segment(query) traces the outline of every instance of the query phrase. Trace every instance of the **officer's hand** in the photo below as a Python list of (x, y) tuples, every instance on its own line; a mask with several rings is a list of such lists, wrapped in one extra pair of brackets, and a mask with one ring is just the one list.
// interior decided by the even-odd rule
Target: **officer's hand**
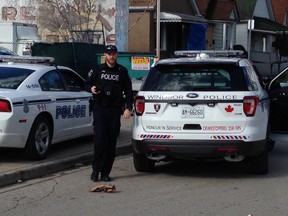
[(129, 119), (131, 116), (131, 111), (130, 111), (127, 109), (126, 108), (123, 114), (123, 116), (125, 119)]
[(101, 91), (97, 91), (97, 90), (96, 86), (92, 86), (91, 89), (92, 94), (97, 94)]

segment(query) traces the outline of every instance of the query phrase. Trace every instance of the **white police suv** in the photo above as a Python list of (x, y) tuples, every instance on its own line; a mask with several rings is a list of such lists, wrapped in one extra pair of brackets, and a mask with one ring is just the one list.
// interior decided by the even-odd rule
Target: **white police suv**
[(268, 170), (269, 107), (270, 103), (267, 92), (262, 87), (250, 61), (241, 57), (241, 51), (175, 51), (176, 57), (158, 61), (150, 71), (135, 99), (135, 114), (133, 118), (132, 133), (133, 155), (135, 169), (140, 172), (154, 171), (155, 162), (176, 159), (219, 158), (229, 161), (239, 162), (248, 158), (252, 173), (266, 174)]
[(83, 90), (84, 82), (83, 78), (70, 68), (55, 65), (52, 58), (38, 57), (24, 57), (18, 56), (14, 57), (4, 56), (0, 56), (0, 148), (22, 148), (26, 157), (35, 160), (44, 159), (47, 155), (51, 144), (79, 137), (93, 134), (92, 126), (92, 117), (89, 112), (89, 100), (92, 95)]

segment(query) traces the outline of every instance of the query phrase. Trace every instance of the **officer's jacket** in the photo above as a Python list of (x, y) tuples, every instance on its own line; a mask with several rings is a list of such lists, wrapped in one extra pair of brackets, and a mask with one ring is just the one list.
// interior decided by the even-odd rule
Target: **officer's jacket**
[(104, 106), (125, 106), (132, 111), (133, 96), (131, 79), (130, 79), (127, 68), (117, 63), (115, 64), (114, 68), (111, 68), (105, 63), (93, 67), (88, 74), (87, 80), (86, 78), (84, 89), (88, 92), (91, 92), (91, 87), (95, 85), (97, 90), (100, 94), (93, 94), (94, 101)]

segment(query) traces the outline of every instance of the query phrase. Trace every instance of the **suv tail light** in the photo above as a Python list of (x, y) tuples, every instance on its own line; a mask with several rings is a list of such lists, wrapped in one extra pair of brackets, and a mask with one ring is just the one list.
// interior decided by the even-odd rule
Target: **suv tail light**
[(144, 112), (145, 108), (145, 97), (143, 96), (136, 96), (134, 100), (135, 111), (137, 116), (141, 116)]
[(0, 112), (11, 112), (12, 111), (10, 102), (7, 100), (0, 99)]
[(259, 97), (257, 96), (245, 96), (243, 99), (243, 106), (244, 112), (246, 116), (254, 116), (257, 108), (257, 106), (259, 102)]

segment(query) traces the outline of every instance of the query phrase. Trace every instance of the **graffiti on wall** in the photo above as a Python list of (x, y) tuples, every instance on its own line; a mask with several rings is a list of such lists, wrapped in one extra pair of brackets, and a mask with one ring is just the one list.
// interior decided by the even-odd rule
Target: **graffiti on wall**
[[(43, 19), (47, 19), (50, 17), (49, 14), (47, 16), (43, 15), (43, 8), (37, 0), (30, 0), (28, 3), (24, 0), (20, 0), (17, 4), (0, 2), (0, 16), (2, 21), (13, 21), (26, 23), (33, 24), (37, 24), (39, 31), (39, 35), (42, 40), (55, 41), (76, 41), (98, 43), (112, 44), (115, 43), (115, 18), (116, 8), (115, 4), (116, 0), (94, 0), (99, 2), (97, 7), (94, 8), (91, 14), (87, 15), (85, 13), (85, 8), (80, 12), (81, 16), (81, 21), (86, 20), (85, 26), (86, 29), (83, 31), (79, 31), (79, 24), (74, 26), (76, 28), (71, 31), (71, 27), (68, 33), (63, 34), (63, 25), (58, 28), (58, 29), (54, 27), (58, 25), (53, 25), (54, 28), (50, 28), (47, 23), (52, 22), (47, 20), (46, 24), (44, 25)], [(61, 6), (61, 13), (70, 15), (71, 19), (78, 19), (79, 13), (71, 13), (71, 5), (66, 4)], [(81, 26), (81, 30), (85, 28)], [(45, 8), (46, 12), (47, 14), (47, 8)], [(62, 35), (58, 33), (61, 31)], [(87, 16), (87, 19), (82, 19), (86, 17)], [(89, 25), (86, 23), (89, 22)]]

